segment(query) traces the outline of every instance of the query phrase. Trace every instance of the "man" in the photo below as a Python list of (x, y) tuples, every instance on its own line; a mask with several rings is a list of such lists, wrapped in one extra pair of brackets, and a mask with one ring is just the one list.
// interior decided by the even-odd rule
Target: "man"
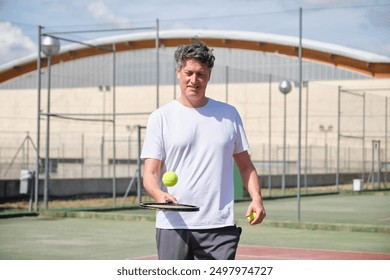
[[(212, 50), (198, 40), (189, 45), (180, 46), (175, 52), (176, 71), (180, 84), (181, 95), (175, 100), (161, 107), (151, 114), (149, 118), (141, 157), (144, 159), (144, 187), (152, 198), (158, 202), (176, 202), (200, 206), (199, 212), (180, 212), (158, 211), (156, 215), (156, 238), (159, 259), (234, 259), (241, 232), (240, 228), (235, 225), (234, 214), (234, 161), (236, 162), (244, 184), (252, 199), (247, 211), (246, 216), (256, 211), (256, 218), (249, 223), (254, 225), (262, 222), (265, 216), (258, 176), (248, 154), (248, 144), (241, 119), (236, 109), (232, 106), (206, 97), (206, 89), (215, 60)], [(161, 182), (162, 174), (167, 171), (175, 171), (178, 176), (178, 183), (173, 187), (166, 187)]]

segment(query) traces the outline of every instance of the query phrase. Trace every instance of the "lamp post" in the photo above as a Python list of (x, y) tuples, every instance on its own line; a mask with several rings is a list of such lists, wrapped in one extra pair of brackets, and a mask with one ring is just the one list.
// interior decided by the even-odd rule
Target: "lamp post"
[(99, 85), (99, 91), (103, 93), (102, 98), (103, 96), (102, 103), (103, 103), (102, 108), (103, 112), (102, 129), (102, 133), (101, 152), (101, 176), (103, 179), (104, 175), (104, 151), (105, 135), (106, 127), (105, 129), (106, 116), (106, 112), (105, 107), (106, 109), (106, 103), (105, 101), (106, 97), (106, 93), (110, 91), (110, 86), (108, 85)]
[(46, 56), (48, 61), (47, 64), (47, 69), (48, 83), (47, 88), (48, 90), (47, 97), (46, 132), (46, 146), (45, 167), (45, 171), (44, 192), (44, 206), (46, 210), (48, 207), (48, 199), (49, 177), (49, 161), (50, 139), (50, 100), (51, 78), (51, 57), (59, 53), (60, 47), (60, 43), (58, 39), (50, 36), (43, 36), (41, 43), (41, 50)]
[(324, 160), (325, 172), (329, 171), (328, 170), (328, 147), (327, 134), (333, 130), (333, 126), (332, 125), (328, 125), (328, 126), (326, 129), (324, 125), (319, 125), (319, 129), (320, 131), (325, 133), (325, 155)]
[(284, 95), (284, 121), (283, 140), (283, 165), (282, 184), (282, 188), (283, 194), (285, 191), (285, 186), (286, 166), (286, 106), (287, 108), (286, 101), (286, 97), (288, 93), (292, 90), (292, 84), (290, 81), (286, 80), (282, 80), (279, 85), (279, 88), (280, 92)]

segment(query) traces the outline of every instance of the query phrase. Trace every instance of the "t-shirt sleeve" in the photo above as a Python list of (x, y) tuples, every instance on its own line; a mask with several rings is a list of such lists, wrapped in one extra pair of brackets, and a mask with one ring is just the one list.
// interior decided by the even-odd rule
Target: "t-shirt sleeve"
[(246, 135), (242, 120), (238, 112), (236, 112), (236, 140), (234, 146), (234, 154), (237, 154), (245, 151), (249, 149), (249, 144)]
[(160, 116), (157, 112), (153, 112), (150, 116), (148, 120), (147, 126), (142, 148), (141, 157), (143, 159), (148, 158), (152, 158), (160, 160), (163, 160), (165, 156), (163, 147), (164, 147), (163, 143), (162, 130), (162, 124)]

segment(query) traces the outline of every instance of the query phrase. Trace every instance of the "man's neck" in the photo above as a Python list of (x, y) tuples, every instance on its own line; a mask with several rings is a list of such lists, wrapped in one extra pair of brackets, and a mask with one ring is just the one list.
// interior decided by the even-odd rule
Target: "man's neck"
[(195, 108), (199, 108), (205, 106), (208, 102), (209, 99), (206, 97), (205, 97), (200, 100), (192, 101), (185, 97), (185, 95), (181, 95), (177, 100), (178, 100), (178, 102), (187, 107)]

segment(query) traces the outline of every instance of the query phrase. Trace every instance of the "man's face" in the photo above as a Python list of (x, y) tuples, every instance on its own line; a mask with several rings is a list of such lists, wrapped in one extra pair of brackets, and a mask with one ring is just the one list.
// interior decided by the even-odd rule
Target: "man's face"
[(185, 105), (193, 107), (199, 107), (203, 106), (207, 103), (207, 99), (205, 95), (207, 85), (210, 78), (210, 72), (206, 65), (201, 63), (198, 59), (190, 59), (185, 61), (182, 67), (177, 72), (177, 76), (180, 82), (180, 87), (182, 95), (179, 97), (179, 101), (181, 101)]

